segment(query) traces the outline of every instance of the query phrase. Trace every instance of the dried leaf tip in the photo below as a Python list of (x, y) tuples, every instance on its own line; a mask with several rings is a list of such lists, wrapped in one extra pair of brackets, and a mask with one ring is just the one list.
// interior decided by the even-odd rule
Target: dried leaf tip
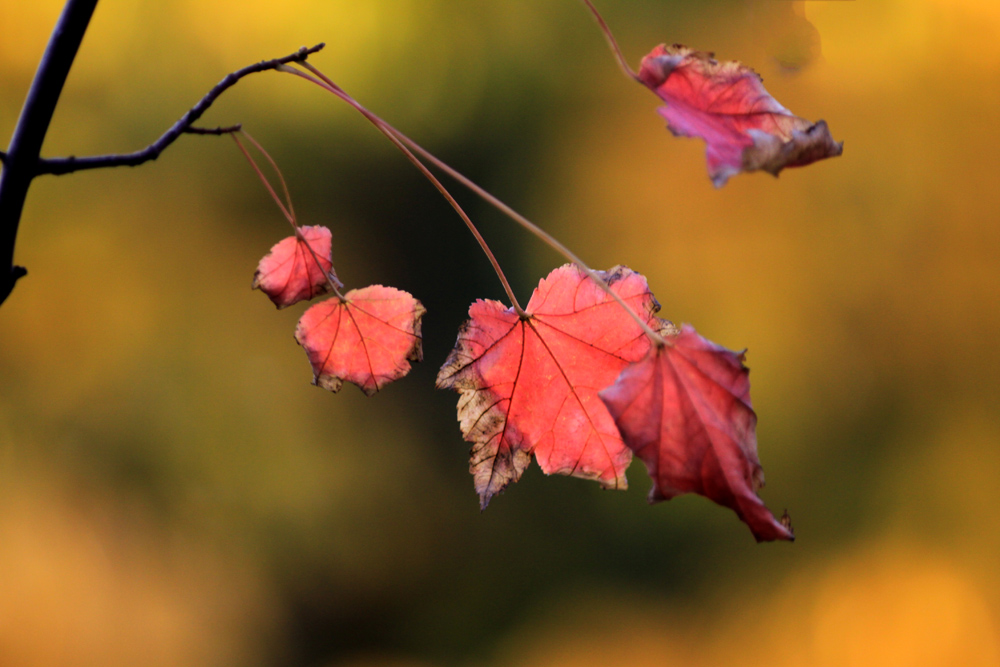
[(644, 359), (625, 368), (613, 385), (599, 392), (626, 444), (646, 465), (653, 482), (649, 501), (656, 502), (688, 493), (699, 494), (733, 510), (747, 524), (758, 541), (789, 540), (793, 537), (790, 528), (777, 521), (756, 494), (763, 481), (763, 472), (758, 458), (755, 432), (756, 416), (750, 404), (748, 369), (742, 364), (742, 354), (730, 351), (701, 337), (687, 324), (671, 341), (673, 345), (654, 348)]
[(781, 524), (788, 532), (790, 534), (789, 541), (794, 541), (795, 539), (794, 530), (791, 521), (790, 516), (786, 508), (783, 513), (780, 519)]

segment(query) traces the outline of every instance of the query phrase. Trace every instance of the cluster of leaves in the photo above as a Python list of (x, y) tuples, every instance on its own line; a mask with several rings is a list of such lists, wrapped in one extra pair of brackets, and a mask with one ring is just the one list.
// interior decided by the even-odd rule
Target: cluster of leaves
[[(470, 467), (482, 509), (509, 484), (518, 481), (533, 457), (544, 472), (593, 479), (606, 488), (625, 489), (627, 468), (634, 454), (644, 462), (653, 481), (650, 502), (695, 492), (735, 511), (759, 541), (795, 539), (787, 515), (778, 521), (756, 494), (763, 484), (744, 355), (715, 345), (687, 325), (679, 328), (655, 315), (661, 309), (643, 276), (623, 266), (596, 273), (578, 261), (555, 269), (541, 282), (524, 309), (488, 299), (474, 302), (453, 350), (437, 375), (437, 387), (459, 392), (458, 417), (463, 437), (472, 444)], [(329, 229), (321, 227), (298, 227), (291, 219), (296, 234), (279, 242), (261, 261), (253, 281), (279, 308), (332, 291), (334, 296), (306, 310), (294, 334), (307, 353), (317, 385), (335, 392), (348, 380), (369, 395), (408, 373), (411, 361), (420, 361), (422, 304), (406, 292), (379, 284), (343, 293), (333, 268)], [(709, 176), (718, 188), (740, 171), (764, 170), (776, 175), (785, 167), (801, 166), (842, 152), (823, 122), (812, 123), (790, 113), (767, 93), (756, 73), (736, 62), (717, 62), (712, 56), (679, 46), (659, 46), (644, 58), (638, 73), (625, 70), (667, 103), (660, 111), (672, 133), (705, 139)], [(398, 145), (410, 141), (348, 97), (341, 89), (310, 67), (327, 89), (355, 105)]]
[(389, 383), (406, 375), (411, 367), (409, 361), (422, 361), (421, 319), (425, 311), (421, 303), (406, 292), (390, 287), (372, 285), (340, 294), (340, 285), (332, 268), (331, 231), (323, 226), (296, 227), (296, 234), (281, 241), (259, 262), (252, 286), (262, 290), (279, 309), (330, 291), (336, 292), (335, 296), (309, 308), (299, 320), (295, 333), (296, 340), (306, 351), (314, 372), (313, 384), (337, 393), (345, 380), (355, 384), (367, 395), (371, 396)]

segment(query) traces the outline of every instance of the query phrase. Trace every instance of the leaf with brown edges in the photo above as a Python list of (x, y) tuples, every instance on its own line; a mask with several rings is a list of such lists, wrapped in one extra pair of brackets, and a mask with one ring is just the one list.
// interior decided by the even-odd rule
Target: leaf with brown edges
[(669, 129), (677, 136), (699, 137), (705, 140), (709, 174), (716, 188), (723, 186), (730, 177), (742, 171), (764, 170), (776, 176), (785, 167), (803, 166), (825, 158), (842, 155), (842, 143), (834, 141), (824, 120), (814, 123), (794, 115), (774, 99), (763, 86), (761, 77), (751, 69), (736, 61), (717, 62), (710, 53), (699, 52), (677, 44), (669, 47), (660, 45), (642, 59), (638, 79), (668, 104), (658, 110), (667, 121)]
[[(597, 392), (612, 383), (627, 365), (643, 358), (651, 346), (648, 338), (632, 318), (579, 268), (565, 264), (540, 282), (525, 310), (526, 318), (496, 301), (478, 300), (469, 309), (470, 320), (462, 327), (455, 348), (439, 372), (436, 386), (459, 391), (458, 416), (464, 438), (473, 444), (470, 467), (482, 508), (510, 483), (518, 480), (534, 455), (545, 474), (563, 474), (596, 480), (607, 488), (626, 489), (625, 471), (632, 457)], [(617, 294), (652, 325), (658, 306), (642, 276), (623, 266), (600, 274)]]
[(260, 262), (254, 276), (252, 288), (262, 290), (279, 309), (329, 292), (328, 276), (338, 287), (343, 287), (337, 279), (332, 267), (331, 233), (328, 228), (321, 226), (304, 226), (299, 228), (299, 235), (288, 237), (276, 244)]
[(422, 360), (421, 318), (425, 311), (422, 304), (405, 291), (379, 285), (349, 291), (344, 297), (334, 297), (309, 308), (300, 319), (294, 337), (306, 351), (314, 372), (314, 384), (337, 393), (345, 380), (358, 385), (366, 395), (372, 395), (389, 383), (406, 375), (411, 367), (409, 362)]
[(654, 347), (645, 359), (627, 367), (613, 385), (600, 392), (600, 398), (608, 408), (626, 443), (645, 464), (654, 482), (649, 502), (666, 500), (685, 493), (697, 493), (733, 510), (749, 527), (758, 541), (793, 540), (794, 536), (786, 519), (777, 521), (756, 494), (765, 481), (758, 457), (755, 432), (756, 416), (750, 405), (748, 370), (743, 364), (744, 354), (730, 351), (699, 336), (692, 327), (686, 325), (675, 335), (666, 336), (667, 345)]

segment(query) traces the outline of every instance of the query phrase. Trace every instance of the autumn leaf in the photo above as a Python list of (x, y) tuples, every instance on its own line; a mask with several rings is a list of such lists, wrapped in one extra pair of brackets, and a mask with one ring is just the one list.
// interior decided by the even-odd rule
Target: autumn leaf
[(756, 494), (765, 481), (757, 453), (755, 429), (756, 416), (750, 405), (748, 370), (743, 364), (744, 354), (730, 351), (699, 336), (692, 327), (686, 325), (675, 335), (667, 336), (667, 345), (655, 346), (643, 360), (626, 368), (614, 384), (600, 392), (599, 396), (608, 408), (626, 443), (645, 464), (653, 481), (649, 502), (666, 500), (685, 493), (697, 493), (733, 510), (749, 527), (758, 541), (793, 540), (794, 536), (787, 521), (777, 521)]
[[(626, 365), (644, 358), (652, 343), (623, 309), (575, 265), (563, 265), (540, 282), (526, 308), (525, 318), (496, 301), (478, 300), (469, 309), (470, 320), (463, 325), (455, 347), (437, 376), (437, 387), (459, 391), (458, 417), (465, 439), (473, 444), (470, 467), (482, 509), (505, 486), (518, 480), (534, 455), (545, 474), (563, 474), (596, 480), (608, 488), (626, 489), (625, 471), (632, 457), (597, 392), (612, 383)], [(600, 274), (620, 297), (652, 324), (659, 306), (649, 291), (645, 278), (623, 266)]]
[(411, 367), (409, 361), (422, 361), (421, 317), (426, 312), (421, 303), (404, 291), (378, 284), (349, 292), (343, 297), (334, 297), (309, 308), (300, 319), (294, 337), (306, 351), (314, 372), (314, 384), (337, 393), (345, 380), (358, 385), (366, 395), (372, 395), (389, 383), (406, 375)]
[(254, 276), (252, 288), (262, 290), (279, 309), (325, 293), (329, 290), (328, 276), (338, 287), (342, 287), (332, 269), (331, 233), (328, 228), (321, 226), (306, 226), (298, 228), (300, 236), (288, 237), (276, 244), (260, 262)]
[(735, 61), (718, 62), (710, 54), (696, 51), (680, 45), (666, 46), (660, 45), (642, 59), (638, 79), (668, 104), (658, 110), (667, 121), (669, 129), (677, 136), (699, 137), (705, 140), (709, 175), (717, 188), (723, 186), (730, 177), (742, 171), (764, 170), (776, 176), (785, 167), (803, 166), (825, 158), (842, 154), (842, 144), (834, 141), (824, 120), (814, 123), (794, 115), (774, 99), (763, 86), (761, 77), (751, 69)]

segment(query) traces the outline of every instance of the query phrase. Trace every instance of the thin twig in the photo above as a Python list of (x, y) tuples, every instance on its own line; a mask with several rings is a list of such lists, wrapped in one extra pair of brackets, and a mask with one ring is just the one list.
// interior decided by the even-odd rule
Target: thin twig
[(209, 128), (189, 127), (184, 130), (184, 133), (199, 135), (223, 135), (238, 132), (242, 130), (242, 124), (236, 124), (231, 126), (225, 127)]
[(186, 133), (207, 134), (225, 134), (233, 132), (228, 128), (220, 128), (220, 131), (191, 131), (193, 123), (197, 121), (222, 93), (249, 74), (276, 69), (291, 62), (303, 62), (310, 56), (326, 46), (322, 43), (310, 48), (303, 47), (294, 53), (284, 57), (260, 62), (243, 68), (229, 74), (223, 79), (156, 141), (143, 149), (132, 153), (86, 157), (51, 158), (39, 160), (35, 175), (47, 174), (60, 175), (88, 169), (124, 166), (137, 166), (156, 158), (182, 134)]

